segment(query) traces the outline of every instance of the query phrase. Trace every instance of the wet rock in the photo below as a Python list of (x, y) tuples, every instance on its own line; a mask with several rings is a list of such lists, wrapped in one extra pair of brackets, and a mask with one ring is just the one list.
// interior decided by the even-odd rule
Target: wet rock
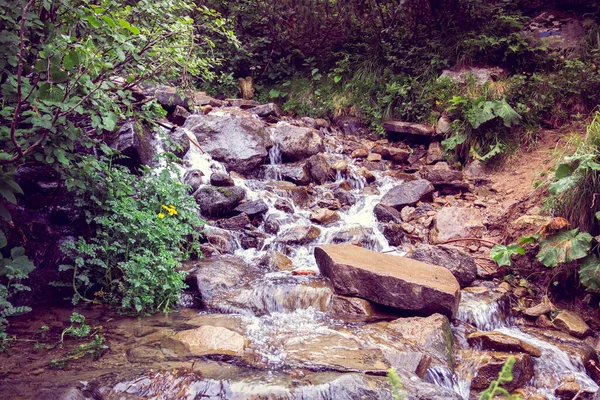
[(274, 204), (274, 206), (276, 209), (284, 212), (290, 214), (294, 213), (294, 211), (293, 204), (289, 201), (284, 199), (278, 198)]
[(272, 103), (269, 103), (261, 105), (255, 107), (249, 108), (248, 111), (259, 116), (259, 117), (266, 118), (270, 116), (280, 117), (281, 115), (279, 108), (276, 104)]
[(286, 361), (296, 368), (306, 368), (312, 370), (321, 370), (325, 369), (339, 371), (383, 373), (391, 366), (378, 348), (363, 346), (357, 338), (335, 332), (331, 333), (306, 337), (299, 341), (293, 338), (284, 343), (284, 350), (287, 355)]
[(535, 327), (522, 327), (522, 331), (535, 336), (540, 339), (555, 345), (567, 353), (574, 359), (579, 360), (588, 370), (588, 374), (591, 370), (592, 375), (595, 371), (590, 367), (589, 360), (597, 360), (595, 350), (588, 344), (582, 340), (563, 332), (550, 329), (546, 329)]
[(116, 132), (109, 135), (107, 142), (110, 147), (120, 152), (128, 158), (124, 160), (126, 166), (136, 168), (139, 164), (148, 165), (153, 165), (157, 150), (154, 144), (155, 137), (150, 130), (136, 122), (125, 122)]
[(263, 246), (265, 241), (268, 237), (267, 235), (261, 232), (245, 230), (241, 236), (240, 241), (242, 248), (247, 249), (252, 248), (260, 250)]
[(374, 213), (378, 221), (383, 223), (392, 222), (398, 224), (402, 223), (402, 218), (401, 213), (394, 208), (381, 204), (377, 204), (374, 208)]
[(203, 186), (194, 193), (193, 195), (200, 208), (202, 215), (209, 217), (213, 217), (226, 216), (232, 213), (233, 211), (244, 198), (245, 196), (245, 190), (240, 187), (227, 187)]
[(547, 315), (541, 315), (536, 319), (535, 324), (536, 326), (542, 328), (551, 328), (553, 327), (552, 322)]
[(361, 167), (357, 172), (358, 175), (361, 176), (365, 179), (367, 183), (371, 183), (375, 181), (377, 179), (376, 178), (371, 171), (370, 171), (365, 167)]
[(350, 134), (355, 135), (360, 135), (365, 129), (360, 118), (348, 115), (342, 115), (334, 119), (334, 124), (342, 131), (345, 136)]
[(409, 158), (411, 154), (412, 153), (408, 150), (396, 148), (390, 148), (388, 154), (388, 159), (398, 164), (402, 164), (407, 163)]
[(268, 187), (274, 190), (276, 194), (286, 197), (292, 201), (298, 207), (304, 208), (308, 206), (311, 200), (311, 197), (308, 192), (306, 187), (298, 186), (290, 182), (280, 181), (272, 182), (267, 184)]
[(324, 208), (311, 212), (310, 217), (310, 221), (316, 222), (320, 224), (325, 225), (338, 221), (341, 218), (337, 212)]
[(405, 234), (405, 230), (401, 224), (391, 223), (387, 223), (383, 225), (383, 232), (384, 237), (388, 240), (389, 245), (394, 246), (400, 246), (404, 242)]
[(327, 191), (326, 195), (321, 198), (317, 201), (317, 206), (319, 207), (328, 209), (333, 211), (338, 210), (341, 208), (341, 204), (339, 200), (333, 196), (333, 193)]
[(593, 333), (591, 329), (579, 314), (569, 311), (562, 311), (554, 318), (553, 323), (556, 328), (562, 331), (574, 336), (578, 338), (583, 338)]
[(240, 231), (251, 226), (251, 222), (247, 214), (243, 213), (230, 218), (220, 220), (215, 223), (215, 226), (230, 231)]
[(344, 227), (337, 232), (332, 238), (332, 243), (337, 244), (347, 243), (351, 244), (358, 245), (365, 247), (372, 247), (374, 243), (372, 238), (373, 234), (373, 229), (355, 225), (353, 226), (348, 226)]
[(225, 328), (205, 325), (198, 328), (179, 332), (170, 340), (162, 342), (163, 349), (167, 349), (181, 357), (192, 356), (221, 355), (232, 356), (242, 356), (244, 350), (250, 342), (240, 334)]
[(481, 237), (485, 229), (482, 216), (480, 210), (475, 208), (445, 207), (438, 212), (435, 217), (435, 228), (431, 234), (431, 239), (433, 243), (442, 243), (454, 239), (473, 237)]
[(305, 159), (317, 154), (324, 152), (325, 148), (321, 137), (318, 132), (311, 128), (305, 128), (291, 125), (285, 122), (280, 122), (273, 128), (269, 128), (272, 132), (271, 134), (275, 145), (278, 145), (285, 160), (293, 161), (297, 161)]
[(234, 182), (233, 180), (229, 175), (220, 173), (212, 173), (210, 179), (210, 184), (214, 186), (221, 187), (230, 187), (234, 186)]
[(334, 198), (338, 200), (339, 201), (341, 206), (351, 206), (355, 204), (356, 202), (356, 198), (350, 193), (346, 190), (340, 188), (336, 188), (333, 192)]
[(571, 400), (581, 393), (579, 393), (581, 388), (577, 382), (565, 382), (555, 389), (555, 394), (559, 399), (564, 400)]
[[(215, 249), (221, 254), (231, 254), (235, 251), (234, 240), (233, 236), (227, 231), (222, 229), (227, 229), (227, 228), (220, 229), (209, 226), (206, 226), (203, 234), (206, 239), (212, 246)], [(238, 228), (236, 225), (236, 229), (228, 229), (230, 230), (236, 230), (243, 229), (243, 226)], [(248, 220), (244, 224), (251, 222)]]
[(279, 167), (281, 174), (282, 179), (289, 181), (297, 185), (305, 186), (311, 183), (311, 178), (305, 165), (306, 164), (297, 163), (295, 164), (286, 164)]
[(269, 208), (267, 204), (262, 200), (254, 200), (256, 201), (251, 201), (243, 203), (238, 206), (233, 210), (237, 212), (244, 213), (251, 217), (257, 215), (267, 212)]
[(268, 255), (269, 265), (275, 270), (287, 271), (291, 271), (293, 266), (293, 261), (282, 253), (278, 251), (270, 251)]
[(184, 177), (183, 183), (188, 185), (192, 187), (191, 193), (193, 193), (202, 185), (203, 181), (203, 176), (204, 176), (203, 172), (197, 169), (192, 169), (185, 172)]
[(312, 225), (307, 225), (303, 226), (297, 226), (290, 228), (278, 236), (278, 241), (285, 244), (292, 245), (303, 245), (311, 242), (317, 238), (320, 235), (321, 231), (320, 229)]
[(182, 126), (185, 122), (187, 118), (191, 115), (189, 111), (184, 108), (180, 106), (176, 106), (174, 111), (171, 116), (170, 119), (175, 125)]
[(328, 312), (335, 318), (343, 319), (350, 317), (351, 320), (358, 317), (369, 318), (375, 314), (375, 306), (370, 302), (361, 298), (335, 295), (331, 299)]
[(468, 286), (477, 278), (477, 267), (473, 258), (469, 255), (451, 246), (442, 245), (438, 246), (423, 244), (419, 244), (414, 251), (409, 257), (416, 260), (430, 264), (441, 266), (449, 270), (456, 278), (462, 287)]
[(325, 157), (321, 154), (317, 154), (309, 158), (307, 162), (307, 167), (312, 178), (316, 183), (321, 184), (334, 180), (335, 174), (333, 170)]
[(429, 181), (422, 179), (409, 182), (405, 182), (391, 189), (381, 200), (381, 204), (395, 208), (399, 210), (406, 206), (412, 206), (421, 201), (425, 201), (434, 190), (433, 186)]
[(250, 114), (247, 116), (221, 112), (215, 113), (214, 111), (207, 115), (194, 114), (187, 119), (183, 128), (193, 132), (200, 146), (216, 160), (222, 162), (229, 171), (233, 171), (243, 174), (250, 174), (255, 171), (257, 167), (265, 162), (268, 157), (267, 147), (271, 144), (265, 132), (265, 126), (263, 122), (252, 118)]
[(514, 365), (512, 373), (513, 377), (512, 381), (504, 383), (503, 386), (506, 390), (511, 391), (524, 386), (533, 376), (533, 360), (529, 354), (521, 353), (502, 353), (496, 352), (483, 355), (483, 359), (479, 365), (471, 383), (471, 388), (479, 390), (486, 389), (492, 381), (496, 380), (504, 364), (509, 357), (514, 357), (516, 361)]
[(363, 148), (360, 148), (353, 150), (351, 154), (351, 157), (356, 159), (357, 158), (367, 158), (369, 154), (367, 149)]
[(375, 153), (371, 153), (367, 156), (367, 160), (373, 162), (377, 162), (382, 161), (382, 156), (379, 154)]
[(348, 168), (348, 164), (347, 161), (343, 160), (338, 160), (332, 165), (332, 169), (337, 172), (346, 172)]
[(499, 332), (476, 332), (469, 335), (467, 339), (469, 344), (479, 346), (486, 350), (491, 350), (509, 352), (516, 352), (527, 353), (535, 357), (540, 357), (542, 353), (540, 349), (521, 340)]
[(166, 358), (162, 351), (157, 348), (146, 346), (139, 346), (130, 348), (126, 351), (126, 355), (127, 359), (130, 363), (137, 363), (144, 364), (164, 361)]
[[(347, 400), (363, 400), (372, 399), (391, 400), (392, 398), (385, 379), (381, 377), (377, 377), (358, 373), (345, 373), (322, 382), (319, 380), (312, 384), (296, 387), (294, 390), (294, 398), (299, 399), (330, 400), (334, 399)], [(420, 397), (423, 398), (433, 399), (433, 397)], [(435, 400), (442, 400), (441, 396)], [(327, 373), (328, 377), (332, 373)], [(415, 399), (411, 396), (410, 400)]]
[(202, 298), (203, 303), (210, 306), (219, 301), (219, 297), (229, 289), (233, 288), (250, 280), (257, 276), (258, 271), (250, 266), (242, 258), (231, 256), (223, 256), (208, 259), (204, 259), (198, 262), (198, 269), (194, 274), (199, 292)]
[(440, 313), (453, 317), (457, 310), (460, 297), (460, 286), (452, 274), (447, 270), (441, 267), (430, 265), (406, 258), (384, 254), (349, 245), (324, 245), (315, 248), (315, 258), (322, 274), (330, 279), (335, 289), (338, 294), (362, 297), (377, 303), (425, 314)]

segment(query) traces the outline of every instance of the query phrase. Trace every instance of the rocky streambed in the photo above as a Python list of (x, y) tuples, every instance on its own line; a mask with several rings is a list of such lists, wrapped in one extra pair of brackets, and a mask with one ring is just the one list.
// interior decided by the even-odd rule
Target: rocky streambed
[[(475, 261), (492, 247), (483, 241), (451, 242), (457, 239), (490, 237), (500, 234), (490, 225), (474, 191), (484, 181), (475, 165), (464, 174), (443, 162), (441, 147), (434, 137), (420, 138), (428, 144), (410, 144), (355, 137), (352, 120), (333, 130), (326, 121), (307, 118), (295, 120), (281, 117), (275, 105), (259, 105), (246, 101), (216, 102), (199, 113), (177, 112), (179, 127), (168, 134), (187, 148), (181, 168), (203, 215), (209, 221), (202, 246), (205, 259), (187, 262), (189, 290), (182, 296), (181, 310), (170, 315), (135, 319), (119, 317), (101, 308), (80, 309), (91, 324), (102, 325), (110, 348), (99, 360), (73, 364), (64, 371), (48, 370), (46, 358), (24, 352), (1, 359), (12, 365), (0, 384), (1, 391), (9, 397), (136, 399), (140, 398), (181, 399), (392, 399), (385, 372), (392, 367), (398, 371), (407, 399), (473, 399), (495, 379), (508, 357), (515, 357), (514, 379), (505, 386), (529, 399), (591, 399), (598, 390), (598, 372), (589, 360), (597, 361), (590, 328), (578, 315), (563, 312), (550, 323), (545, 308), (515, 319), (510, 308), (520, 293), (491, 281), (495, 271)], [(44, 325), (60, 331), (66, 310), (42, 310), (12, 327), (26, 337)], [(160, 150), (163, 142), (156, 140), (152, 151)]]

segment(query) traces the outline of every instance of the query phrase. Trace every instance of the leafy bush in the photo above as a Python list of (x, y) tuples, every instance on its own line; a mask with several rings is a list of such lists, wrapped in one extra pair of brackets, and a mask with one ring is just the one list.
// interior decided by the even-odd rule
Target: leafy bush
[(72, 271), (73, 303), (88, 299), (93, 288), (97, 298), (114, 306), (124, 313), (150, 313), (168, 310), (176, 304), (180, 292), (185, 286), (184, 273), (177, 270), (181, 263), (193, 253), (200, 254), (198, 240), (203, 222), (196, 214), (197, 204), (188, 193), (188, 186), (181, 183), (176, 168), (170, 164), (157, 174), (146, 168), (140, 177), (133, 176), (124, 167), (114, 164), (112, 159), (104, 157), (99, 160), (92, 158), (85, 159), (78, 165), (83, 174), (75, 179), (84, 183), (78, 191), (80, 205), (85, 208), (88, 220), (95, 233), (89, 238), (80, 237), (75, 243), (70, 243), (66, 249), (74, 258), (74, 264), (60, 266), (60, 271)]

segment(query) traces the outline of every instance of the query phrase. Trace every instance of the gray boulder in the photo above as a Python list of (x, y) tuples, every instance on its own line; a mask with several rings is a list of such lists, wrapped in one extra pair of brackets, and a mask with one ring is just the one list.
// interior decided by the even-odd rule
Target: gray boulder
[(321, 137), (316, 130), (309, 128), (294, 126), (284, 122), (280, 122), (274, 127), (270, 129), (274, 144), (279, 147), (285, 159), (292, 161), (302, 160), (324, 151), (324, 145)]
[(389, 206), (399, 210), (406, 206), (412, 206), (421, 201), (428, 199), (429, 195), (434, 191), (434, 186), (429, 181), (422, 179), (412, 181), (403, 183), (393, 188), (384, 195), (381, 202), (382, 205)]
[(477, 278), (477, 267), (472, 257), (464, 252), (457, 249), (451, 246), (444, 245), (436, 246), (425, 244), (419, 244), (414, 251), (409, 257), (416, 260), (430, 264), (441, 266), (449, 270), (456, 278), (462, 287), (468, 286)]
[(237, 206), (245, 197), (245, 192), (243, 188), (237, 187), (228, 187), (204, 186), (197, 190), (193, 195), (200, 208), (202, 215), (209, 217), (218, 217), (230, 215)]
[(243, 174), (250, 174), (256, 170), (258, 166), (264, 163), (268, 157), (267, 147), (271, 144), (265, 133), (265, 124), (261, 121), (248, 116), (242, 112), (237, 113), (213, 112), (208, 115), (202, 115), (194, 114), (187, 119), (183, 129), (187, 129), (194, 134), (200, 146), (216, 160), (222, 162), (229, 171), (233, 171)]

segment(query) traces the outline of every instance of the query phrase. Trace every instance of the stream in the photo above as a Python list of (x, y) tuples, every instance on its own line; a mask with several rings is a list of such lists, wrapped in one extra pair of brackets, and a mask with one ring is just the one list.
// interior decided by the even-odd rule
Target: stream
[[(171, 398), (206, 399), (392, 399), (385, 373), (390, 366), (397, 368), (408, 399), (475, 399), (483, 389), (474, 376), (483, 376), (482, 367), (505, 361), (507, 352), (498, 353), (470, 343), (468, 337), (475, 332), (496, 331), (540, 350), (540, 357), (518, 353), (522, 370), (532, 367), (532, 376), (517, 387), (530, 399), (560, 399), (555, 390), (566, 382), (576, 382), (581, 391), (579, 398), (590, 398), (599, 388), (586, 370), (587, 349), (582, 341), (533, 327), (521, 327), (511, 315), (510, 295), (489, 285), (463, 289), (457, 316), (452, 322), (438, 314), (426, 318), (339, 297), (327, 280), (321, 276), (313, 252), (321, 244), (354, 243), (371, 250), (397, 256), (406, 256), (408, 246), (391, 246), (374, 211), (386, 193), (401, 182), (384, 168), (371, 170), (373, 183), (367, 183), (360, 161), (344, 153), (344, 137), (338, 132), (325, 132), (325, 158), (332, 164), (342, 165), (329, 182), (311, 186), (308, 191), (284, 181), (286, 164), (274, 137), (268, 155), (269, 164), (258, 169), (251, 180), (230, 172), (235, 186), (245, 190), (245, 201), (266, 203), (266, 210), (249, 216), (254, 228), (220, 228), (215, 224), (207, 228), (208, 246), (218, 249), (199, 263), (190, 262), (189, 292), (181, 298), (184, 309), (169, 315), (137, 319), (120, 317), (95, 308), (87, 320), (104, 327), (111, 350), (99, 360), (66, 371), (31, 374), (18, 378), (11, 390), (7, 379), (2, 389), (19, 391), (18, 384), (36, 384), (48, 398), (59, 398), (50, 382), (79, 384), (82, 394), (91, 387), (105, 399)], [(204, 187), (212, 174), (229, 174), (225, 165), (192, 145), (180, 166), (182, 173), (201, 170)], [(214, 351), (191, 357), (171, 339), (177, 332), (209, 326), (202, 334)], [(313, 212), (318, 208), (334, 209), (339, 219), (316, 224)], [(34, 313), (32, 326), (48, 323), (49, 313)], [(184, 366), (192, 368), (186, 373), (163, 372)]]

